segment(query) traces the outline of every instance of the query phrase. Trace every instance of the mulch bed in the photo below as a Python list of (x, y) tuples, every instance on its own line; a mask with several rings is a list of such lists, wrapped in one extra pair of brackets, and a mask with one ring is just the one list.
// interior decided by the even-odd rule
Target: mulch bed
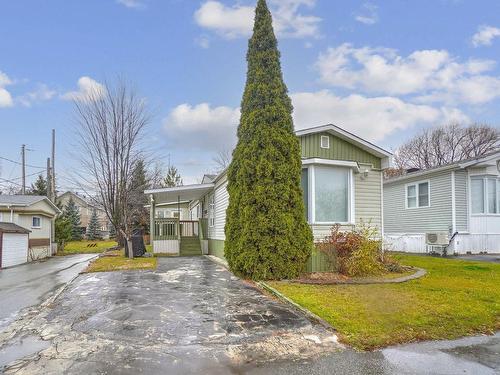
[(337, 273), (331, 272), (322, 272), (303, 274), (298, 279), (290, 280), (291, 283), (310, 284), (322, 285), (343, 284), (369, 284), (392, 283), (398, 283), (407, 281), (422, 277), (426, 274), (426, 271), (422, 269), (411, 267), (405, 267), (406, 272), (398, 273), (391, 273), (390, 275), (395, 277), (374, 276), (368, 277), (351, 277)]

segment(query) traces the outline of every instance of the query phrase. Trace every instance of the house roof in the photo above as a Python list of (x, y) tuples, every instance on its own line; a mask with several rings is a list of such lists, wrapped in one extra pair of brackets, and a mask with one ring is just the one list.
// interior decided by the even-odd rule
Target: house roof
[(457, 169), (462, 169), (470, 167), (477, 166), (484, 164), (489, 164), (493, 165), (493, 161), (500, 158), (500, 150), (499, 150), (480, 156), (462, 160), (427, 169), (409, 173), (402, 176), (391, 178), (383, 182), (387, 184), (406, 180), (411, 178), (418, 177), (423, 177), (436, 172), (440, 172), (448, 170)]
[(103, 209), (90, 197), (84, 196), (72, 191), (66, 191), (57, 198), (58, 199), (66, 195), (71, 195), (77, 199), (81, 200), (83, 202), (87, 205), (94, 208), (99, 209)]
[(7, 207), (28, 207), (32, 205), (41, 201), (45, 201), (57, 212), (55, 213), (60, 213), (60, 209), (45, 196), (29, 195), (0, 195), (0, 206)]
[(27, 234), (31, 231), (18, 225), (13, 223), (4, 222), (0, 222), (0, 232), (7, 233), (18, 233)]
[(151, 194), (154, 198), (157, 203), (174, 203), (180, 201), (190, 201), (199, 199), (214, 188), (215, 184), (213, 183), (208, 183), (204, 184), (198, 184), (181, 186), (175, 187), (146, 190), (144, 194)]
[(297, 136), (301, 136), (309, 134), (324, 132), (328, 132), (342, 139), (354, 144), (360, 148), (370, 153), (371, 154), (381, 158), (390, 158), (392, 155), (392, 153), (362, 138), (340, 127), (333, 124), (328, 124), (319, 126), (302, 129), (295, 132)]

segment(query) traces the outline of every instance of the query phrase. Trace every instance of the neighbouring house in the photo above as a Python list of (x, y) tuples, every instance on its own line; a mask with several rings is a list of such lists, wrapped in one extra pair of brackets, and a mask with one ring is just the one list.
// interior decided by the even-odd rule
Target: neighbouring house
[(62, 207), (66, 207), (71, 197), (79, 210), (80, 216), (82, 233), (85, 234), (91, 218), (94, 209), (96, 210), (99, 222), (100, 234), (101, 238), (109, 238), (110, 228), (110, 223), (104, 210), (94, 201), (90, 198), (75, 192), (68, 191), (57, 197), (56, 201)]
[[(347, 231), (360, 222), (369, 223), (379, 229), (381, 236), (383, 229), (383, 205), (382, 200), (383, 170), (391, 165), (391, 153), (333, 124), (301, 130), (296, 132), (301, 144), (302, 160), (302, 186), (304, 193), (305, 215), (312, 228), (316, 242), (323, 239), (330, 231), (333, 224), (339, 224)], [(224, 171), (218, 175), (205, 175), (201, 184), (149, 190), (145, 191), (151, 201), (150, 210), (151, 225), (153, 236), (153, 248), (155, 252), (185, 255), (201, 253), (223, 257), (225, 234), (224, 230), (229, 196), (227, 190), (227, 175)], [(179, 217), (158, 218), (157, 211), (160, 207), (176, 207), (177, 203), (189, 208), (189, 215), (178, 205)], [(319, 270), (325, 266), (314, 260), (310, 261), (309, 270)]]
[[(16, 195), (0, 195), (0, 223), (3, 227), (3, 240), (7, 239), (7, 244), (3, 243), (2, 250), (3, 256), (8, 253), (8, 259), (4, 258), (1, 266), (4, 267), (51, 256), (55, 253), (56, 247), (54, 239), (54, 224), (56, 216), (61, 212), (46, 196)], [(24, 231), (18, 229), (23, 227)]]
[(395, 250), (421, 253), (446, 251), (447, 254), (486, 253), (500, 253), (500, 151), (480, 157), (457, 162), (427, 170), (417, 170), (400, 177), (390, 179), (384, 182), (384, 220), (385, 238), (390, 247)]
[(16, 265), (24, 263), (28, 261), (29, 235), (30, 231), (27, 229), (13, 223), (0, 222), (0, 268), (10, 267)]

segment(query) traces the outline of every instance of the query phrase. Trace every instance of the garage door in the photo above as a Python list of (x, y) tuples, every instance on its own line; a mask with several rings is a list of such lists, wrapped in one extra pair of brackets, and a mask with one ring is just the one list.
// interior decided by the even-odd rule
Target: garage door
[(2, 254), (2, 267), (8, 267), (27, 262), (28, 248), (28, 234), (10, 233), (3, 233)]

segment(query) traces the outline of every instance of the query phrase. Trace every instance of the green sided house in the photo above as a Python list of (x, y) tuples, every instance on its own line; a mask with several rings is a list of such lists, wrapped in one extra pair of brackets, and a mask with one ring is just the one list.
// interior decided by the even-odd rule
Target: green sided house
[[(370, 223), (378, 228), (383, 236), (383, 170), (391, 165), (391, 153), (333, 124), (296, 131), (300, 140), (302, 153), (302, 187), (304, 192), (305, 214), (311, 226), (316, 241), (323, 239), (334, 224), (339, 224), (347, 231), (360, 222)], [(226, 210), (228, 206), (227, 177), (225, 171), (217, 175), (205, 175), (200, 184), (144, 191), (150, 199), (150, 213), (154, 252), (182, 255), (207, 254), (223, 257), (224, 250)], [(169, 215), (159, 213), (164, 207), (175, 208)], [(317, 266), (311, 265), (312, 270), (319, 270)]]

